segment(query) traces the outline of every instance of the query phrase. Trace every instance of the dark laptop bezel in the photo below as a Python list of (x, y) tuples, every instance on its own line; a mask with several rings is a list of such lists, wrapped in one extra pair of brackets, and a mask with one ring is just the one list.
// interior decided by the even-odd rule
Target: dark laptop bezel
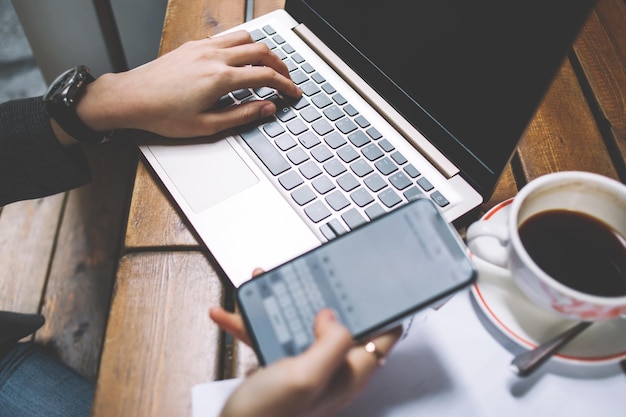
[[(523, 61), (527, 67), (516, 67), (516, 73), (491, 81), (491, 92), (502, 94), (494, 88), (502, 88), (503, 83), (519, 83), (521, 87), (512, 91), (509, 103), (496, 103), (495, 106), (517, 106), (502, 118), (488, 112), (480, 113), (479, 103), (470, 111), (477, 111), (481, 132), (471, 131), (451, 133), (443, 126), (445, 118), (468, 117), (457, 109), (439, 119), (441, 123), (429, 114), (425, 108), (406, 94), (353, 46), (352, 42), (340, 35), (342, 25), (336, 22), (334, 27), (329, 20), (337, 18), (341, 13), (329, 14), (330, 18), (324, 18), (322, 9), (316, 10), (315, 6), (330, 1), (335, 10), (342, 7), (364, 6), (365, 0), (286, 0), (285, 8), (298, 22), (303, 23), (323, 41), (372, 87), (391, 104), (461, 170), (461, 175), (487, 200), (492, 193), (497, 182), (514, 152), (525, 129), (535, 112), (593, 6), (596, 0), (527, 0), (516, 3), (522, 13), (513, 15), (519, 28), (528, 28), (527, 36), (520, 36), (514, 31), (515, 42), (527, 41), (532, 42)], [(501, 4), (502, 0), (419, 0), (440, 2), (445, 1), (454, 8), (456, 2), (469, 3), (481, 10), (492, 10), (492, 15), (476, 13), (482, 21), (475, 24), (483, 25), (498, 21), (496, 4)], [(400, 0), (408, 9), (404, 13), (415, 12), (416, 2)], [(412, 27), (407, 27), (406, 38), (399, 40), (400, 44), (410, 44)], [(393, 2), (375, 2), (378, 8), (391, 7)], [(484, 157), (478, 157), (479, 152), (490, 157), (491, 161), (487, 164)], [(476, 138), (472, 146), (466, 145), (467, 139)], [(500, 22), (496, 25), (501, 30), (509, 26)], [(502, 43), (500, 51), (506, 51), (507, 45)], [(505, 41), (499, 37), (493, 46)], [(468, 103), (470, 97), (459, 97)], [(362, 30), (371, 30), (366, 23)], [(519, 43), (518, 48), (527, 46)], [(488, 62), (478, 62), (486, 66)]]

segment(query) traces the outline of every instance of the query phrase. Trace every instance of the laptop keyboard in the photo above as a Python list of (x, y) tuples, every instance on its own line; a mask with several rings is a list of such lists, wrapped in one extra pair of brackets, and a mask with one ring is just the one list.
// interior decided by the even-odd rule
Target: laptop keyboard
[(393, 145), (308, 62), (270, 26), (250, 31), (253, 41), (265, 43), (284, 61), (294, 82), (304, 93), (298, 101), (282, 98), (271, 88), (246, 89), (232, 92), (222, 98), (223, 106), (260, 99), (273, 101), (278, 109), (275, 116), (263, 122), (241, 128), (238, 133), (273, 176), (273, 180), (284, 192), (312, 227), (317, 228), (326, 239), (330, 240), (420, 195), (426, 194), (442, 208), (450, 203)]

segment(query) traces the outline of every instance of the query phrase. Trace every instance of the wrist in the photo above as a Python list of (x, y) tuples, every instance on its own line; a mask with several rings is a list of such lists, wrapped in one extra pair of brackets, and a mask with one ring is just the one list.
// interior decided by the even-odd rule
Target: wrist
[(95, 131), (103, 132), (107, 132), (128, 127), (124, 125), (123, 118), (124, 113), (122, 100), (123, 94), (116, 93), (116, 74), (109, 73), (99, 77), (88, 85), (83, 96), (76, 106), (76, 114), (87, 126)]

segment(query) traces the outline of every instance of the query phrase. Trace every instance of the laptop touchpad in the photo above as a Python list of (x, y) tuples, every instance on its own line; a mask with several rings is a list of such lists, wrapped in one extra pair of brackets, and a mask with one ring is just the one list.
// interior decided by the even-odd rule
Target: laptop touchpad
[(198, 213), (227, 198), (257, 183), (258, 179), (232, 147), (227, 140), (220, 140), (210, 143), (200, 143), (180, 145), (150, 145), (149, 148), (174, 185), (182, 195), (193, 211)]

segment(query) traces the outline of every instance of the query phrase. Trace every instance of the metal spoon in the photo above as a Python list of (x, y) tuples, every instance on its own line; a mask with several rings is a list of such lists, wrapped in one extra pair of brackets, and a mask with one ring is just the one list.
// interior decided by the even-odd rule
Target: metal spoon
[(545, 362), (584, 330), (592, 324), (592, 322), (581, 322), (572, 327), (543, 344), (542, 344), (531, 350), (516, 356), (511, 363), (510, 367), (513, 372), (519, 376), (524, 377), (529, 376)]

